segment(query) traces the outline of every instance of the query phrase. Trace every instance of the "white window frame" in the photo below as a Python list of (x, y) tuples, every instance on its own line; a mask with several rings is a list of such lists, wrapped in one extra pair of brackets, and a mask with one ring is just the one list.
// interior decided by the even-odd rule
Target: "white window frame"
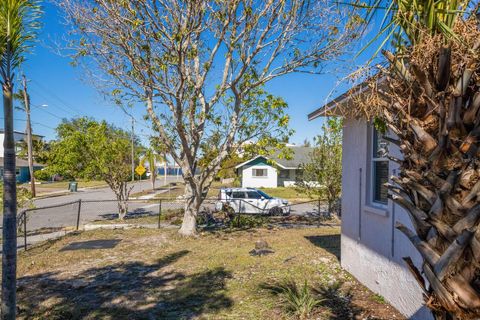
[[(388, 167), (389, 172), (389, 162), (388, 158), (384, 157), (378, 157), (374, 152), (377, 144), (377, 140), (381, 138), (381, 135), (372, 124), (370, 132), (370, 137), (369, 158), (370, 172), (370, 176), (369, 204), (375, 207), (387, 208), (388, 204), (388, 197), (385, 202), (380, 201), (375, 199), (376, 182), (375, 175), (375, 162), (386, 162)], [(387, 178), (388, 181), (388, 175)]]
[[(266, 168), (252, 168), (252, 177), (255, 178), (268, 178), (268, 169)], [(265, 175), (257, 175), (257, 170), (261, 170), (265, 172)]]

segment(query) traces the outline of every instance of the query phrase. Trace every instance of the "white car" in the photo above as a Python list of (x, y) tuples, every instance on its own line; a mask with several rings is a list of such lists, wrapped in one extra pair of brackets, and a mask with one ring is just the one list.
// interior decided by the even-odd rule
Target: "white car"
[(236, 213), (240, 213), (274, 215), (286, 215), (290, 214), (290, 207), (287, 200), (272, 197), (260, 190), (252, 188), (222, 188), (219, 192), (218, 200), (215, 205), (216, 211), (224, 210), (229, 207)]

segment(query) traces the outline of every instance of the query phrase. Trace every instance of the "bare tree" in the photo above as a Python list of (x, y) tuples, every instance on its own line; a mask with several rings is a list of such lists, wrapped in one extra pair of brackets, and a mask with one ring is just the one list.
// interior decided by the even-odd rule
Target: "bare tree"
[[(354, 15), (347, 16), (337, 11), (337, 6), (330, 1), (288, 0), (265, 1), (245, 0), (220, 1), (210, 0), (160, 0), (126, 1), (101, 0), (93, 1), (67, 0), (60, 2), (76, 36), (72, 46), (76, 57), (83, 57), (82, 62), (102, 71), (106, 77), (96, 82), (104, 81), (104, 88), (109, 88), (121, 100), (130, 98), (145, 103), (148, 115), (161, 141), (168, 147), (170, 155), (181, 168), (186, 185), (186, 199), (185, 214), (180, 232), (183, 236), (196, 234), (196, 215), (203, 200), (201, 195), (208, 189), (223, 160), (246, 140), (284, 138), (282, 127), (288, 122), (288, 116), (270, 106), (252, 106), (250, 102), (259, 94), (268, 99), (268, 94), (258, 91), (270, 80), (294, 72), (321, 73), (325, 62), (342, 54), (347, 45), (357, 36), (357, 19)], [(216, 157), (198, 173), (198, 162), (201, 156), (201, 144), (214, 134), (221, 136), (222, 140)], [(283, 111), (283, 103), (275, 106)]]

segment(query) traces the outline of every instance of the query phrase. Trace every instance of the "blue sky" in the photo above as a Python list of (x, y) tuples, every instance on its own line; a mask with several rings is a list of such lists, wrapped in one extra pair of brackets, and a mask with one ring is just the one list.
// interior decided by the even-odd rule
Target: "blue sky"
[[(104, 100), (86, 80), (81, 68), (71, 66), (69, 58), (58, 55), (51, 48), (54, 42), (59, 42), (66, 36), (62, 18), (58, 11), (52, 4), (44, 3), (43, 29), (41, 31), (38, 44), (22, 68), (29, 80), (29, 89), (31, 97), (32, 111), (32, 124), (34, 133), (44, 135), (47, 140), (54, 139), (55, 135), (54, 129), (63, 118), (88, 115), (98, 120), (105, 120), (130, 131), (130, 118), (111, 102)], [(340, 93), (349, 87), (345, 85), (337, 86), (338, 76), (333, 71), (322, 75), (294, 74), (275, 79), (267, 85), (267, 89), (270, 93), (283, 97), (289, 105), (288, 113), (291, 117), (291, 126), (296, 132), (291, 139), (292, 143), (301, 144), (306, 137), (311, 140), (320, 130), (323, 121), (319, 119), (311, 122), (307, 121), (307, 114), (327, 102), (329, 95), (334, 87)], [(140, 107), (133, 112), (137, 120), (136, 131), (145, 142), (149, 132), (148, 126), (142, 118), (144, 110)], [(20, 111), (15, 111), (15, 130), (25, 131), (25, 115)], [(352, 67), (352, 61), (348, 61), (349, 66)], [(20, 89), (17, 82), (16, 90)]]

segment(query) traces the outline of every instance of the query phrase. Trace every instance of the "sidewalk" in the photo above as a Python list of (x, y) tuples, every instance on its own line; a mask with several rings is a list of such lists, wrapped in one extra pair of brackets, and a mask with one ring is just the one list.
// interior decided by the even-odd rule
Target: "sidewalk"
[[(27, 237), (27, 250), (32, 246), (50, 240), (54, 240), (62, 237), (72, 233), (102, 229), (114, 230), (115, 229), (133, 229), (137, 228), (154, 229), (158, 229), (158, 224), (131, 224), (125, 223), (123, 224), (86, 224), (79, 230), (67, 230), (58, 231), (50, 233), (34, 235)], [(17, 250), (25, 249), (24, 239), (23, 237), (17, 237)], [(179, 228), (179, 226), (165, 223), (162, 223), (160, 228), (162, 229)], [(0, 248), (0, 254), (2, 251), (1, 246)]]

